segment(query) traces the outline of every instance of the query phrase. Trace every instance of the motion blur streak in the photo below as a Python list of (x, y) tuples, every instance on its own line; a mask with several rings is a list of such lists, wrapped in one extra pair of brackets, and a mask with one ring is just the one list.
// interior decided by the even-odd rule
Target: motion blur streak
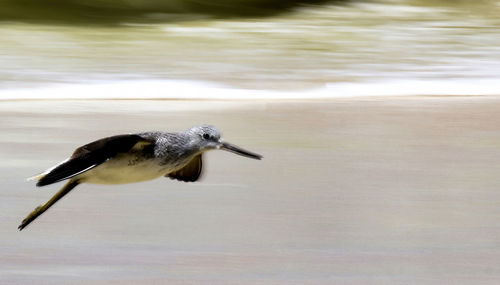
[[(174, 82), (201, 82), (238, 89), (292, 91), (312, 90), (346, 84), (368, 96), (373, 89), (363, 87), (372, 84), (381, 86), (389, 82), (425, 82), (437, 86), (466, 86), (474, 94), (474, 86), (480, 86), (483, 94), (493, 93), (499, 88), (493, 83), (500, 71), (500, 6), (497, 1), (434, 1), (428, 0), (396, 1), (286, 1), (52, 1), (43, 4), (33, 1), (1, 1), (0, 44), (0, 98), (6, 89), (19, 88), (28, 89), (60, 83), (86, 84), (141, 80), (156, 80)], [(385, 92), (399, 93), (421, 84), (405, 86), (399, 84), (389, 86)], [(457, 88), (435, 90), (437, 95), (453, 95)], [(136, 97), (148, 97), (146, 93), (137, 93)], [(260, 11), (246, 16), (241, 12)], [(168, 88), (165, 93), (176, 91)]]

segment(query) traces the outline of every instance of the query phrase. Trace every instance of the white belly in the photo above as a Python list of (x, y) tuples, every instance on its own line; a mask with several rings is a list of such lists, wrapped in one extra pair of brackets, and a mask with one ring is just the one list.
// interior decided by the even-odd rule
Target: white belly
[(140, 161), (142, 162), (131, 163), (131, 160), (126, 157), (119, 158), (115, 157), (88, 171), (76, 176), (79, 180), (85, 183), (98, 184), (121, 184), (145, 181), (155, 179), (163, 176), (172, 171), (168, 166), (162, 166), (156, 161), (152, 159)]

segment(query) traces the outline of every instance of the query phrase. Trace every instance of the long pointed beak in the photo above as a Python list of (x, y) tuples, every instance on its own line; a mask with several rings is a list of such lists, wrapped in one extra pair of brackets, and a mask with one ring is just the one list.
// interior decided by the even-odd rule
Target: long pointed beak
[(243, 156), (254, 159), (260, 160), (263, 156), (246, 150), (234, 145), (227, 142), (221, 142), (220, 149), (221, 149)]

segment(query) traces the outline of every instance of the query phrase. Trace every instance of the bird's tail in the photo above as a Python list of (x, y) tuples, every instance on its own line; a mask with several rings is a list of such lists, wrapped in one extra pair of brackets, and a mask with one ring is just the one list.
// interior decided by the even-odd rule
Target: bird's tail
[(41, 179), (46, 176), (47, 173), (45, 172), (38, 174), (34, 176), (30, 177), (25, 180), (29, 181), (37, 181)]
[(58, 166), (68, 161), (70, 159), (67, 159), (48, 169), (41, 173), (31, 177), (27, 178), (27, 181), (38, 181), (45, 177), (46, 175)]

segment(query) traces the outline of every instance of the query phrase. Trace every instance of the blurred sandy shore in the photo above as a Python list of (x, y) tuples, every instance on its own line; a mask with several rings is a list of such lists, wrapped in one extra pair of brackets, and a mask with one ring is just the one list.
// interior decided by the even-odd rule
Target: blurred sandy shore
[[(293, 101), (282, 103), (203, 101), (0, 101), (0, 178), (2, 182), (0, 193), (0, 284), (500, 284), (500, 179), (500, 97), (414, 97), (407, 98), (313, 101)], [(78, 146), (103, 136), (148, 130), (181, 130), (200, 123), (209, 123), (218, 127), (228, 141), (264, 155), (263, 161), (248, 160), (225, 152), (210, 152), (205, 157), (205, 175), (200, 183), (187, 184), (164, 179), (143, 183), (118, 186), (84, 185), (66, 197), (22, 233), (15, 228), (28, 212), (51, 197), (61, 185), (39, 189), (24, 180), (65, 158)]]

